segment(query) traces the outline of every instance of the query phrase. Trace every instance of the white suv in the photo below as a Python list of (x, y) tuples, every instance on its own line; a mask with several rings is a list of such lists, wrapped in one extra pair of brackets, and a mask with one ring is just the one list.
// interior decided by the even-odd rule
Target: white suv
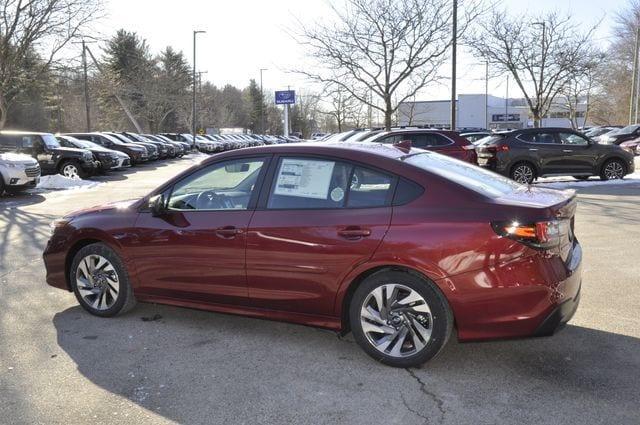
[(0, 197), (5, 191), (10, 192), (16, 192), (34, 187), (39, 183), (41, 172), (38, 162), (30, 156), (22, 154), (12, 153), (0, 153)]

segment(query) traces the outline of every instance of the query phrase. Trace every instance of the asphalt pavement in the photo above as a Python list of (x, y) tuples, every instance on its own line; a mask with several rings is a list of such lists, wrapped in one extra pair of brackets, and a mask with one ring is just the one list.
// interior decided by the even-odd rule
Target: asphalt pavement
[(135, 423), (240, 424), (270, 423), (313, 424), (492, 424), (496, 423), (575, 424), (639, 424), (640, 418), (640, 181), (621, 185), (601, 184), (580, 188), (575, 231), (584, 249), (584, 272), (581, 304), (571, 323), (557, 335), (548, 338), (461, 344), (453, 339), (438, 358), (418, 369), (394, 369), (374, 362), (359, 349), (350, 335), (341, 339), (331, 332), (295, 325), (151, 304), (140, 304), (131, 312), (118, 318), (100, 319), (84, 312), (70, 293), (46, 286), (41, 254), (49, 234), (49, 221), (75, 209), (142, 195), (194, 162), (185, 159), (150, 165), (100, 178), (105, 184), (90, 189), (47, 192), (0, 199), (0, 423), (15, 424)]

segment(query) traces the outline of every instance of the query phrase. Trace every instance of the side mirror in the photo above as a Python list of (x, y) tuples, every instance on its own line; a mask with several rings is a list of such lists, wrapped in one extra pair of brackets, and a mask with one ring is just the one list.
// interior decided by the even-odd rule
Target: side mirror
[(161, 216), (165, 214), (167, 210), (166, 204), (166, 200), (164, 194), (159, 194), (149, 199), (149, 203), (148, 206), (151, 213), (153, 217), (157, 217)]

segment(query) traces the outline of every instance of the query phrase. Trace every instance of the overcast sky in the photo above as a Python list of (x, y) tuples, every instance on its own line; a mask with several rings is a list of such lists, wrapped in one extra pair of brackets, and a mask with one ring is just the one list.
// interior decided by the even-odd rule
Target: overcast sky
[[(289, 85), (300, 91), (305, 89), (304, 82), (297, 76), (288, 74), (284, 70), (307, 63), (304, 51), (292, 38), (288, 32), (296, 30), (298, 20), (308, 23), (328, 17), (331, 13), (326, 0), (183, 0), (179, 1), (151, 0), (107, 0), (107, 16), (100, 26), (103, 36), (109, 37), (119, 28), (135, 31), (146, 39), (155, 54), (169, 44), (184, 52), (188, 60), (192, 61), (192, 29), (204, 30), (208, 32), (198, 36), (197, 69), (208, 73), (203, 77), (220, 87), (227, 83), (242, 87), (246, 86), (250, 78), (259, 79), (259, 68), (267, 68), (264, 74), (264, 88), (275, 89), (285, 88)], [(568, 11), (587, 28), (603, 18), (595, 39), (606, 44), (615, 14), (627, 5), (628, 0), (502, 0), (499, 4), (513, 12), (534, 14), (550, 10)], [(458, 93), (484, 93), (484, 65), (464, 51), (459, 59)], [(437, 85), (426, 89), (418, 96), (418, 100), (446, 99), (449, 95), (447, 86)], [(505, 83), (503, 79), (496, 78), (489, 81), (489, 92), (497, 96), (505, 96)]]

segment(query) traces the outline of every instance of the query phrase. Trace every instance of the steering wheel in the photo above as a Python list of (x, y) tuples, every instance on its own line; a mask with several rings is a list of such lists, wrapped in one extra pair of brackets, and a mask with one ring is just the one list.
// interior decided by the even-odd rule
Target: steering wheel
[(225, 207), (224, 201), (221, 196), (217, 194), (214, 190), (208, 190), (202, 192), (197, 196), (196, 201), (196, 209), (201, 210), (224, 209)]

